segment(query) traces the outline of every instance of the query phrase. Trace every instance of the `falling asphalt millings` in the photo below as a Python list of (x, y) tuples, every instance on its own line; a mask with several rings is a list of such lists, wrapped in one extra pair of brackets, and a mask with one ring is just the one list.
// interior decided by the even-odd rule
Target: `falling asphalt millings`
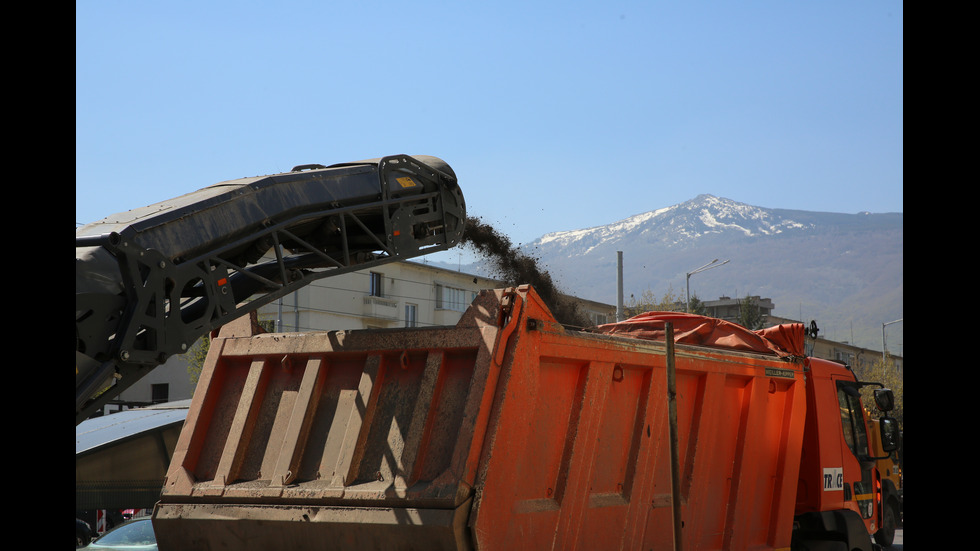
[(514, 246), (509, 238), (478, 217), (467, 217), (463, 238), (463, 244), (473, 248), (477, 254), (493, 264), (496, 277), (512, 285), (530, 284), (544, 301), (560, 323), (572, 326), (585, 327), (591, 325), (588, 318), (576, 302), (558, 289), (548, 271), (539, 267), (540, 260), (526, 254)]

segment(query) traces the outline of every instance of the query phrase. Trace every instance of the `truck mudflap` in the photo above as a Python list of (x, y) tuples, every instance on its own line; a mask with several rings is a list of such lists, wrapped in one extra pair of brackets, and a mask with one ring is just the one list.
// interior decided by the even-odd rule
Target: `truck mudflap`
[[(515, 549), (662, 549), (672, 545), (671, 469), (667, 415), (666, 348), (662, 342), (564, 329), (531, 287), (482, 292), (454, 328), (262, 334), (247, 317), (225, 326), (213, 341), (153, 518), (160, 549)], [(674, 351), (684, 549), (789, 548), (805, 412), (803, 368), (794, 358), (681, 344)]]

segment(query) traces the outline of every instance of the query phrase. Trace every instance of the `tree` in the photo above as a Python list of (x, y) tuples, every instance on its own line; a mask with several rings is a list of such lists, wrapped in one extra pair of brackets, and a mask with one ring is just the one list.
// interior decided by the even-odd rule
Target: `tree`
[(737, 323), (750, 330), (756, 330), (762, 328), (764, 321), (761, 310), (756, 299), (750, 296), (747, 296), (739, 302), (740, 308)]
[[(855, 371), (860, 380), (870, 382), (877, 382), (892, 390), (895, 401), (895, 408), (888, 415), (897, 419), (900, 427), (904, 427), (903, 416), (903, 373), (886, 357), (884, 362), (879, 357), (870, 365)], [(871, 386), (862, 388), (862, 401), (871, 412), (877, 417), (883, 415), (874, 406), (873, 390), (878, 386)]]
[(187, 369), (191, 383), (196, 384), (198, 382), (203, 366), (206, 357), (210, 346), (210, 335), (206, 335), (201, 338), (183, 355), (187, 363)]
[[(196, 385), (198, 381), (211, 344), (211, 339), (210, 334), (206, 334), (197, 341), (183, 356), (187, 363), (187, 370), (191, 383)], [(274, 331), (276, 322), (272, 319), (258, 321), (259, 325), (263, 331), (268, 332)]]
[(689, 313), (703, 316), (707, 314), (707, 308), (703, 301), (700, 300), (698, 296), (695, 294), (690, 297)]
[(642, 292), (639, 298), (631, 294), (629, 300), (624, 304), (625, 316), (630, 317), (651, 311), (685, 311), (685, 305), (684, 297), (673, 290), (672, 286), (669, 287), (662, 297), (658, 298), (654, 292), (649, 288)]

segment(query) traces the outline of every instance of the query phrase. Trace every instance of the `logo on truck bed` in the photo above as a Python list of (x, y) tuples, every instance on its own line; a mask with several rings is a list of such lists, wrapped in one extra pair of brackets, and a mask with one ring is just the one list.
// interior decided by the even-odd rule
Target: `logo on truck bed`
[(823, 473), (824, 491), (831, 491), (842, 490), (844, 487), (843, 472), (843, 468), (824, 468)]
[(765, 375), (770, 377), (793, 378), (795, 377), (795, 371), (787, 369), (769, 368), (765, 368)]

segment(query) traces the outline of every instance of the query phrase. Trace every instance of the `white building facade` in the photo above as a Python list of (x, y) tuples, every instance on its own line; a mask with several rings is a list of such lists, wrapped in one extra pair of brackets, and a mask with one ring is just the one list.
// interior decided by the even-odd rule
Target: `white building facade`
[(403, 261), (386, 264), (372, 269), (343, 274), (319, 280), (276, 302), (261, 308), (258, 313), (259, 321), (276, 332), (293, 332), (435, 326), (455, 324), (480, 290), (500, 287), (504, 285), (495, 280), (440, 268), (427, 264)]

